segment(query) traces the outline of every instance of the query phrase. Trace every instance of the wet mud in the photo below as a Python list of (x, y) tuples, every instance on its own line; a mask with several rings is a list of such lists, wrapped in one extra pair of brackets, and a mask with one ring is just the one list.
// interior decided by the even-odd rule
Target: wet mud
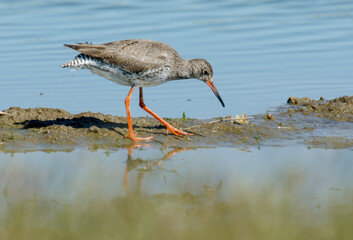
[[(165, 127), (152, 117), (143, 117), (133, 118), (133, 127), (138, 136), (143, 137), (153, 136), (152, 144), (160, 144), (175, 147), (210, 147), (225, 146), (243, 149), (254, 147), (269, 146), (284, 146), (296, 144), (304, 144), (309, 147), (324, 148), (353, 148), (353, 97), (344, 96), (332, 100), (301, 98), (290, 97), (287, 102), (269, 112), (248, 117), (244, 115), (235, 117), (229, 116), (207, 120), (191, 119), (173, 119), (165, 118), (169, 123), (178, 128), (195, 135), (178, 137), (166, 132)], [(124, 137), (128, 132), (126, 116), (115, 116), (98, 113), (85, 112), (78, 114), (73, 114), (61, 109), (39, 108), (24, 109), (17, 107), (12, 107), (0, 113), (0, 150), (4, 152), (28, 151), (41, 149), (46, 151), (67, 150), (74, 149), (78, 147), (87, 147), (91, 149), (107, 149), (124, 147), (131, 144), (131, 140)]]

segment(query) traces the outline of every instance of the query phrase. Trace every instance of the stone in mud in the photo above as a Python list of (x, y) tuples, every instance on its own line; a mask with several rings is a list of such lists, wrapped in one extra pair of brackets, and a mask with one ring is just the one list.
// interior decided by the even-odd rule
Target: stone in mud
[(293, 97), (289, 97), (287, 101), (288, 104), (293, 105), (303, 104), (307, 104), (313, 101), (310, 98), (306, 97), (301, 98)]
[(275, 116), (269, 113), (267, 113), (264, 117), (265, 120), (269, 120), (272, 121), (277, 119), (274, 117)]

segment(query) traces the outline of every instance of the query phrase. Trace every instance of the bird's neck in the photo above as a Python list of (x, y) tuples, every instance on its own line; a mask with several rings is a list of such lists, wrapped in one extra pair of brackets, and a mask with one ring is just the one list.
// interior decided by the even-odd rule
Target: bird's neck
[(192, 60), (183, 60), (180, 64), (176, 69), (177, 69), (177, 73), (174, 75), (177, 76), (177, 79), (187, 79), (194, 78), (194, 69)]

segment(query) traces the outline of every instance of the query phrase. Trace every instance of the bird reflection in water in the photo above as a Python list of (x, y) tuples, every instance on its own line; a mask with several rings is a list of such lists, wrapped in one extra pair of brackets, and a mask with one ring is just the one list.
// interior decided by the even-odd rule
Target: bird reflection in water
[[(145, 174), (153, 171), (158, 166), (163, 172), (171, 172), (181, 177), (177, 171), (176, 171), (182, 164), (171, 170), (164, 169), (163, 164), (164, 161), (169, 159), (176, 154), (188, 150), (194, 150), (194, 148), (185, 148), (177, 147), (170, 151), (167, 150), (166, 154), (162, 158), (149, 160), (145, 160), (140, 158), (133, 158), (132, 156), (133, 150), (137, 148), (152, 147), (152, 144), (146, 144), (138, 143), (134, 142), (126, 147), (128, 150), (128, 154), (126, 164), (123, 181), (124, 190), (129, 196), (130, 192), (128, 181), (128, 176), (129, 172), (133, 170), (137, 170), (137, 181), (136, 192), (133, 194), (139, 196), (141, 192), (141, 186), (142, 180)], [(165, 183), (167, 182), (163, 173)]]

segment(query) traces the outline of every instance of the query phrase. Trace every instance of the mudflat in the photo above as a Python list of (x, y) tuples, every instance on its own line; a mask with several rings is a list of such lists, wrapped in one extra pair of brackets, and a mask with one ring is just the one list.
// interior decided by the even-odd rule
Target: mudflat
[[(343, 96), (331, 100), (288, 97), (287, 101), (272, 111), (250, 116), (234, 116), (220, 117), (206, 120), (183, 118), (164, 118), (175, 127), (194, 134), (194, 136), (188, 136), (178, 137), (166, 132), (165, 127), (152, 117), (139, 117), (132, 120), (134, 129), (140, 137), (154, 136), (152, 142), (175, 147), (211, 147), (224, 146), (245, 148), (251, 146), (284, 146), (296, 144), (303, 144), (309, 147), (324, 148), (349, 148), (353, 146), (353, 96)], [(42, 108), (27, 108), (11, 107), (3, 112), (8, 113), (0, 115), (0, 148), (2, 152), (23, 151), (34, 148), (48, 149), (85, 147), (97, 149), (106, 149), (122, 147), (131, 144), (131, 140), (124, 137), (128, 132), (126, 116), (116, 116), (99, 113), (85, 112), (77, 114), (72, 114), (62, 109)]]

